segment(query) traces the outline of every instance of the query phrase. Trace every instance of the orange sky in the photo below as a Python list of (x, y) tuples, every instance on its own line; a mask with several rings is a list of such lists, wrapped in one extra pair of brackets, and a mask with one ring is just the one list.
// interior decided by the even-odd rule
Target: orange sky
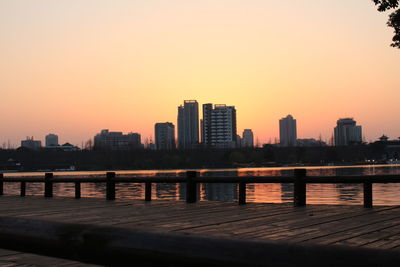
[(200, 103), (221, 103), (237, 106), (238, 133), (250, 127), (262, 144), (278, 137), (278, 120), (290, 113), (298, 120), (298, 138), (330, 138), (337, 119), (346, 116), (354, 117), (362, 127), (366, 141), (374, 140), (384, 133), (393, 139), (400, 136), (398, 105), (400, 97), (400, 50), (389, 47), (393, 31), (386, 27), (387, 14), (378, 13), (371, 1), (300, 0), (293, 3), (286, 1), (239, 0), (201, 1), (175, 0), (117, 1), (95, 0), (78, 1), (26, 0), (7, 0), (0, 2), (0, 90), (1, 94), (0, 117), (0, 143), (9, 141), (16, 146), (28, 135), (43, 140), (45, 135), (50, 132), (58, 134), (61, 142), (69, 142), (78, 145), (92, 137), (102, 129), (141, 133), (143, 139), (153, 136), (154, 123), (168, 121), (176, 124), (177, 106), (187, 99), (195, 99)]

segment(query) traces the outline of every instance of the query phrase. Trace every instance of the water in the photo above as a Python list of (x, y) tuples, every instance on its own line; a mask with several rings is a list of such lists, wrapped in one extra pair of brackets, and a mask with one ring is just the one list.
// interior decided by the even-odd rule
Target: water
[[(314, 204), (342, 204), (351, 205), (362, 204), (363, 190), (362, 185), (358, 184), (307, 184), (307, 203)], [(272, 203), (287, 203), (293, 201), (293, 184), (248, 184), (247, 189), (247, 202)], [(373, 165), (369, 166), (329, 167), (307, 167), (307, 174), (331, 176), (336, 175), (368, 175), (391, 174), (400, 174), (400, 165)], [(198, 170), (201, 176), (282, 176), (293, 175), (293, 167), (281, 167), (279, 168), (258, 168), (224, 169), (213, 170), (205, 169)], [(200, 199), (215, 201), (237, 201), (237, 184), (199, 184)], [(374, 184), (373, 188), (374, 198), (374, 205), (400, 205), (400, 184)], [(163, 184), (153, 184), (153, 199), (176, 200), (185, 200), (185, 186), (178, 184)], [(144, 199), (144, 184), (117, 184), (117, 199)], [(140, 177), (157, 176), (183, 176), (187, 170), (153, 170), (149, 171), (117, 171), (117, 176), (136, 176)], [(105, 198), (105, 184), (83, 183), (82, 188), (82, 197), (90, 197)], [(54, 196), (74, 197), (74, 184), (54, 184)], [(104, 175), (105, 171), (97, 171), (93, 172), (55, 172), (54, 175), (86, 177)], [(27, 183), (27, 195), (43, 195), (43, 184), (37, 183)], [(5, 183), (4, 190), (5, 194), (19, 195), (19, 183)], [(44, 173), (37, 172), (33, 173), (6, 173), (5, 177), (26, 176), (44, 176)]]

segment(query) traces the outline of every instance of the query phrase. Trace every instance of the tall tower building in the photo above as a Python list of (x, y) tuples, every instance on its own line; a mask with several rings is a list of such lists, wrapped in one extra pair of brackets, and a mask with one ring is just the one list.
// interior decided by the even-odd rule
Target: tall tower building
[(246, 129), (243, 131), (241, 145), (243, 147), (254, 147), (254, 137), (253, 133), (251, 129)]
[(208, 147), (231, 148), (236, 146), (237, 133), (236, 120), (236, 110), (234, 106), (228, 106), (220, 104), (212, 106), (212, 104), (204, 104), (203, 107), (203, 144)]
[(185, 148), (184, 129), (184, 106), (180, 105), (179, 107), (178, 105), (178, 114), (177, 123), (178, 131), (177, 129), (178, 143), (178, 147), (179, 149), (183, 149)]
[(57, 146), (59, 145), (58, 136), (54, 134), (48, 134), (47, 136), (46, 134), (45, 141), (45, 145), (46, 147), (53, 146)]
[(296, 120), (290, 115), (289, 114), (286, 118), (282, 118), (279, 122), (280, 136), (280, 145), (285, 147), (292, 146), (296, 146), (297, 136), (297, 129)]
[(161, 150), (168, 150), (175, 149), (175, 128), (173, 124), (169, 122), (165, 122), (167, 123), (156, 123), (155, 126), (155, 139), (156, 149)]
[(213, 108), (213, 105), (210, 103), (206, 104), (203, 104), (203, 110), (202, 129), (202, 142), (206, 147), (210, 147), (211, 145), (211, 116)]
[(179, 148), (182, 149), (194, 148), (199, 142), (199, 121), (198, 102), (195, 100), (185, 100), (183, 107), (182, 105), (178, 107), (178, 140)]
[(337, 125), (334, 129), (334, 135), (335, 145), (338, 146), (345, 146), (351, 144), (362, 143), (362, 130), (361, 126), (357, 126), (355, 121), (351, 118), (345, 118), (337, 120)]

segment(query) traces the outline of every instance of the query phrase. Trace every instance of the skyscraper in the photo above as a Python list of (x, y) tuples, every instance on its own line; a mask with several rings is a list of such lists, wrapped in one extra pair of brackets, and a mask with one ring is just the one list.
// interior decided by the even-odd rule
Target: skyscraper
[(254, 145), (254, 137), (253, 133), (251, 129), (245, 129), (243, 132), (241, 144), (242, 147), (253, 147)]
[(155, 126), (155, 139), (156, 149), (161, 150), (161, 149), (166, 150), (176, 149), (175, 148), (175, 128), (173, 124), (169, 122), (165, 122), (167, 123), (156, 123)]
[(357, 126), (355, 121), (351, 118), (345, 118), (337, 120), (337, 125), (334, 129), (334, 135), (335, 145), (338, 146), (345, 146), (351, 144), (362, 143), (362, 130), (361, 126)]
[(297, 131), (296, 120), (290, 115), (289, 114), (286, 118), (282, 118), (279, 122), (280, 134), (280, 145), (285, 147), (292, 146), (296, 146), (297, 135)]
[(50, 134), (46, 135), (45, 139), (45, 143), (46, 147), (53, 146), (57, 146), (59, 145), (58, 136), (54, 134)]
[(185, 137), (184, 124), (184, 108), (181, 104), (179, 107), (178, 105), (178, 114), (177, 123), (178, 131), (177, 129), (178, 143), (178, 148), (180, 149), (184, 149), (185, 147), (185, 140), (184, 135)]
[(193, 148), (199, 143), (199, 123), (198, 102), (195, 100), (185, 100), (183, 107), (182, 105), (178, 107), (178, 144), (180, 149), (184, 149)]
[(208, 147), (231, 148), (236, 146), (237, 133), (236, 124), (236, 110), (234, 106), (228, 106), (220, 104), (218, 105), (214, 105), (214, 109), (211, 103), (203, 105), (203, 132), (202, 136), (204, 137), (203, 144)]
[(211, 116), (213, 108), (213, 105), (210, 103), (206, 104), (203, 104), (203, 110), (202, 129), (202, 142), (206, 147), (210, 147), (211, 145)]

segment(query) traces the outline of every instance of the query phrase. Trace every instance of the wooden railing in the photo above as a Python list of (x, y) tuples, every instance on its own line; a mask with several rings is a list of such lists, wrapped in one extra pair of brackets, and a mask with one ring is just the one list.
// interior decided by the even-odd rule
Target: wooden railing
[(117, 177), (115, 172), (107, 172), (104, 177), (92, 177), (88, 178), (72, 177), (54, 177), (53, 173), (45, 173), (45, 177), (5, 177), (0, 172), (0, 195), (4, 195), (4, 183), (20, 183), (20, 196), (26, 196), (26, 183), (44, 183), (44, 197), (49, 198), (53, 196), (53, 183), (75, 183), (75, 198), (81, 198), (81, 183), (106, 183), (106, 200), (115, 200), (116, 196), (116, 189), (115, 185), (118, 183), (145, 183), (145, 201), (151, 201), (152, 195), (152, 183), (186, 183), (186, 203), (194, 203), (198, 200), (197, 183), (234, 183), (238, 184), (238, 203), (241, 205), (246, 204), (246, 184), (269, 183), (294, 183), (294, 206), (298, 207), (306, 205), (306, 190), (307, 184), (363, 184), (363, 192), (364, 208), (373, 208), (373, 194), (372, 188), (374, 183), (400, 183), (400, 175), (346, 176), (307, 176), (306, 169), (294, 169), (294, 176), (256, 176), (234, 177), (199, 177), (197, 172), (193, 171), (187, 171), (185, 177)]

